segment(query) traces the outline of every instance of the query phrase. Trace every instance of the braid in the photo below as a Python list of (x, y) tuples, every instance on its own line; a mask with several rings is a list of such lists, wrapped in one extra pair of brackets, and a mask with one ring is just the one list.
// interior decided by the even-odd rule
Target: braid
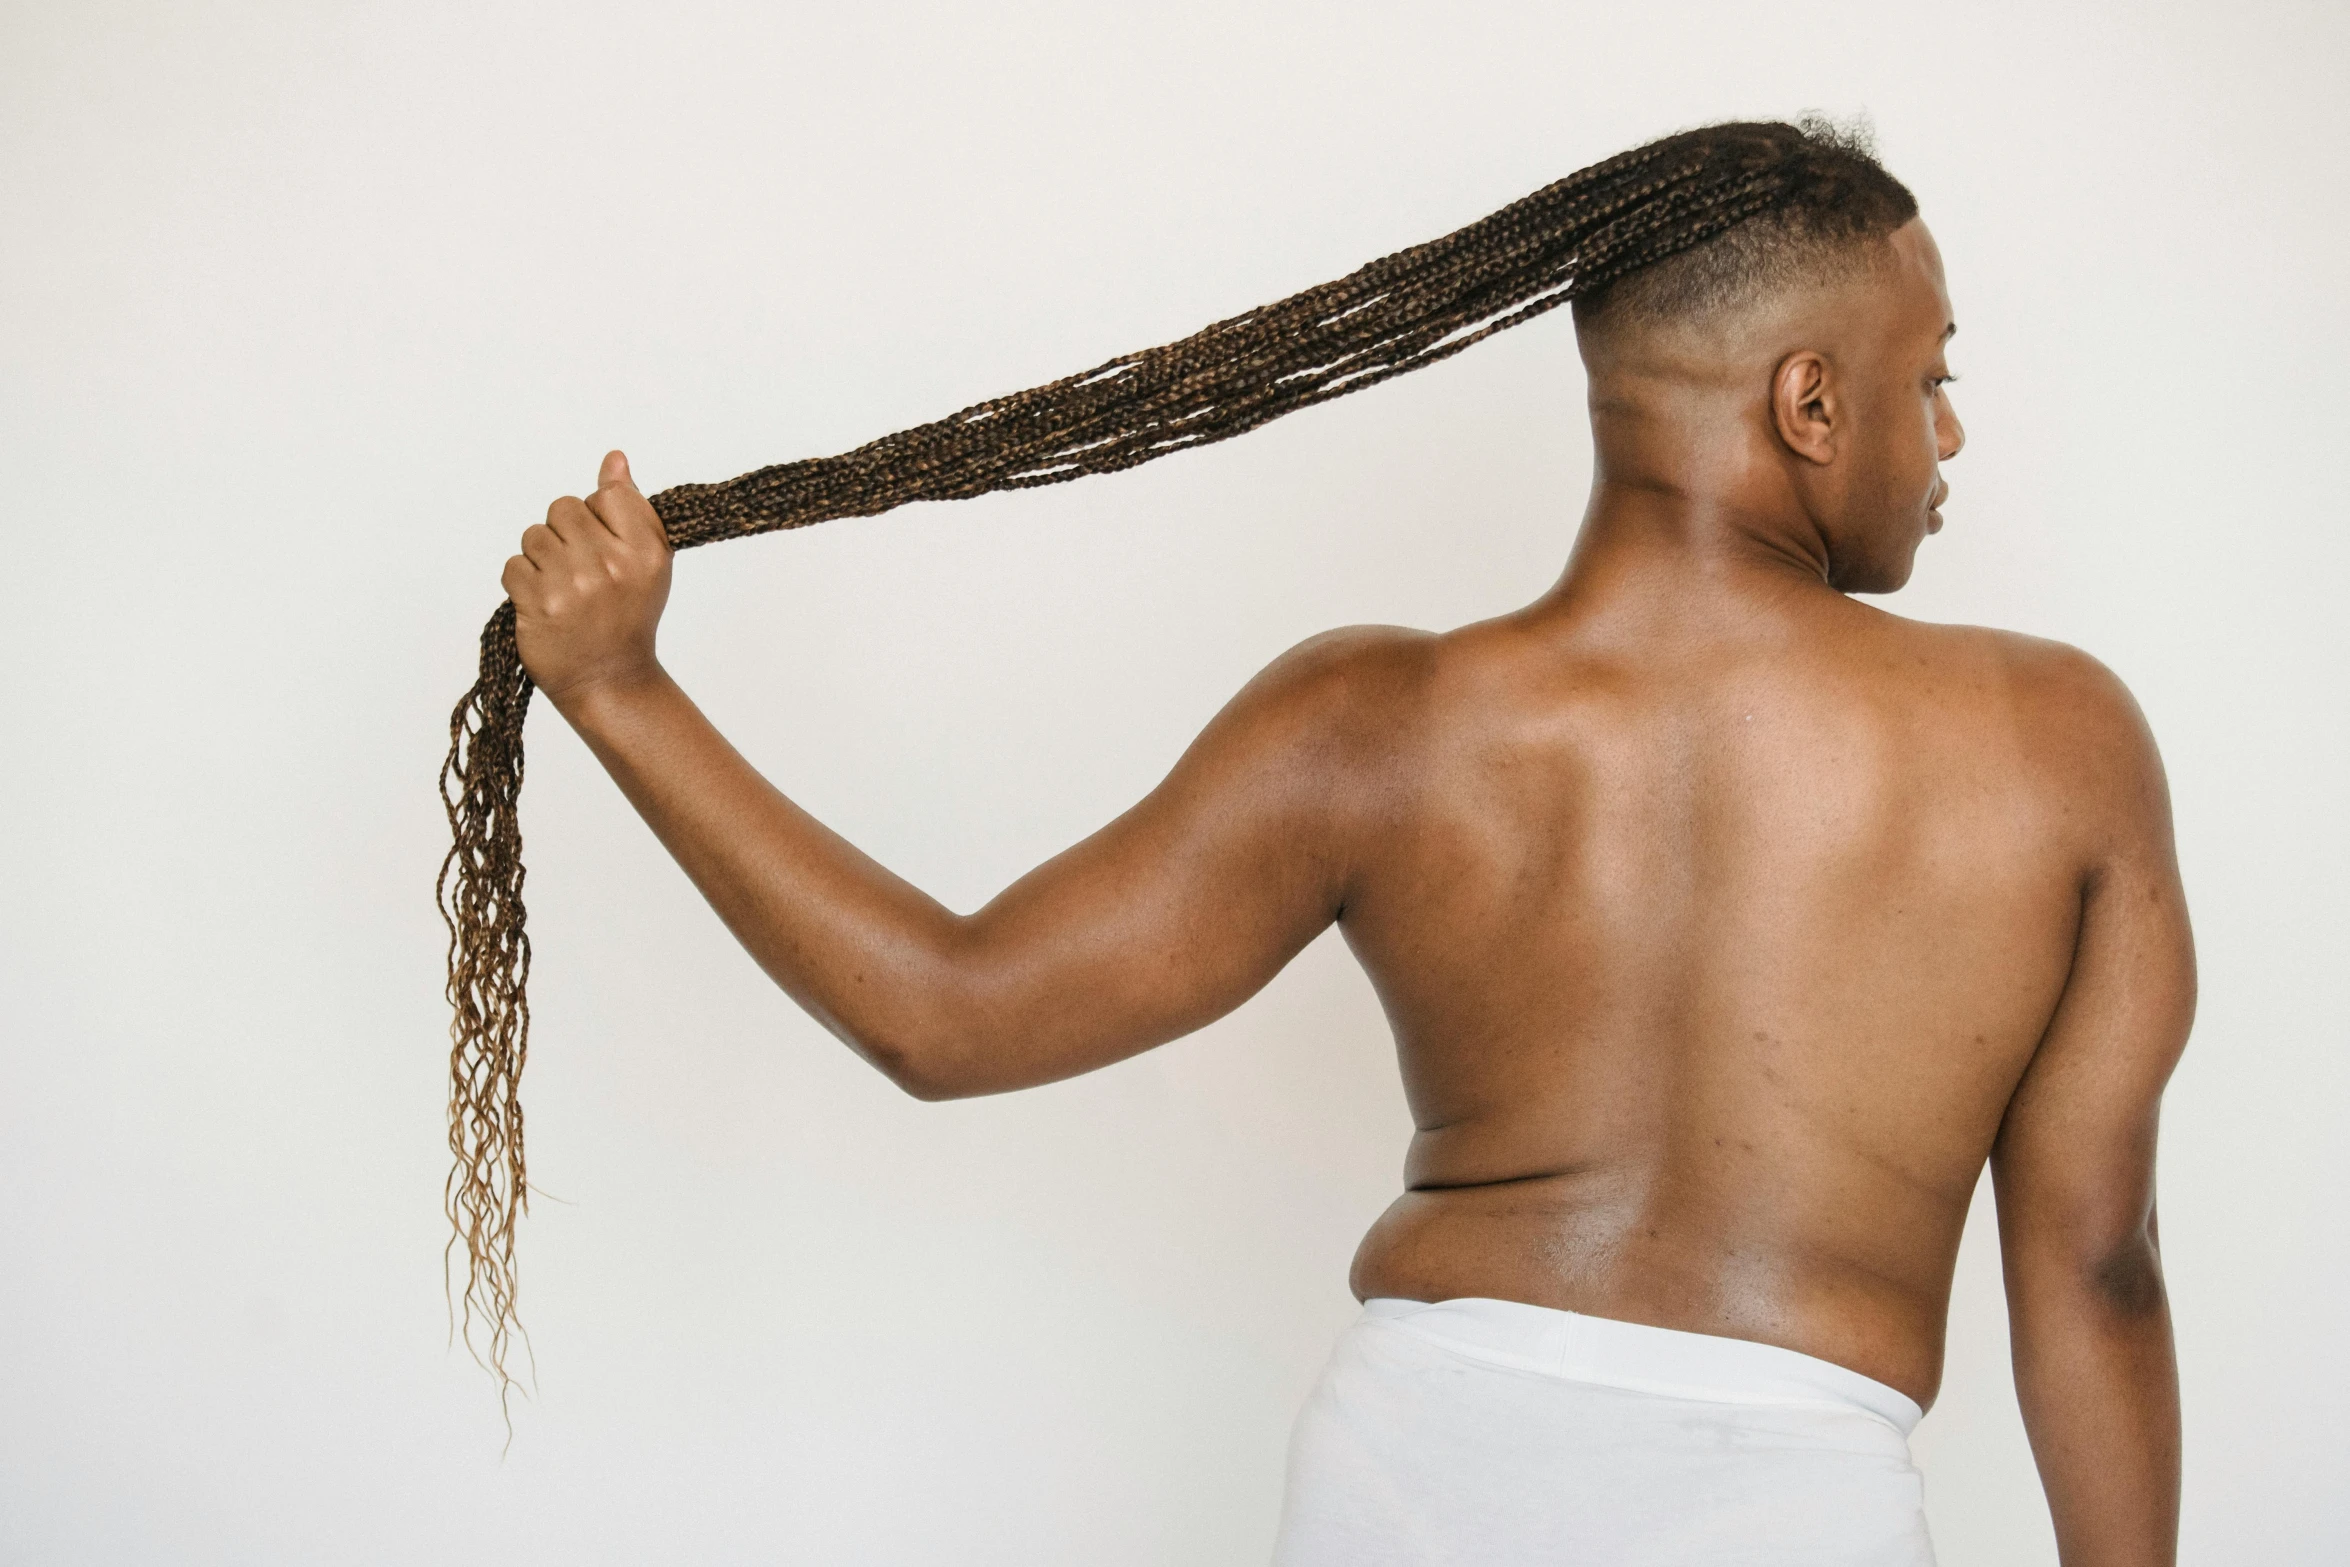
[[(1739, 124), (1680, 133), (1578, 171), (1447, 236), (1375, 260), (1347, 276), (1213, 324), (1188, 337), (890, 435), (840, 455), (765, 467), (723, 483), (679, 485), (649, 498), (674, 549), (884, 511), (912, 502), (964, 498), (1131, 468), (1169, 452), (1225, 440), (1286, 414), (1440, 361), (1491, 335), (1701, 245), (1815, 186), (1816, 132), (1782, 124)], [(522, 726), (534, 684), (516, 655), (514, 603), (504, 602), (481, 634), (479, 681), (455, 709), (441, 787), (454, 839), (435, 890), (450, 932), (448, 998), (453, 1007), (447, 1215), (469, 1252), (463, 1299), (466, 1343), (497, 1377), (502, 1401), (512, 1384), (504, 1365), (516, 1319), (515, 1223), (528, 1198), (518, 1084), (528, 1041), (528, 961), (517, 803), (523, 777)], [(474, 1345), (474, 1318), (486, 1321), (486, 1343)]]

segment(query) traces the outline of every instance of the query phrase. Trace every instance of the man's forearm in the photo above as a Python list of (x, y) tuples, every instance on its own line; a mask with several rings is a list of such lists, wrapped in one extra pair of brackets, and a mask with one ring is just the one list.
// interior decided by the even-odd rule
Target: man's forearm
[(864, 854), (778, 792), (733, 747), (657, 664), (625, 678), (599, 680), (565, 693), (554, 702), (744, 947), (781, 988), (836, 1035), (913, 1093), (926, 1093), (925, 1066), (936, 1036), (952, 1015), (956, 952), (962, 919)]
[(2063, 1567), (2167, 1567), (2175, 1561), (2181, 1455), (2179, 1402), (2171, 1328), (2158, 1268), (2147, 1268), (2125, 1281), (2106, 1276), (2011, 1299), (2011, 1334), (2019, 1400), (2052, 1513)]

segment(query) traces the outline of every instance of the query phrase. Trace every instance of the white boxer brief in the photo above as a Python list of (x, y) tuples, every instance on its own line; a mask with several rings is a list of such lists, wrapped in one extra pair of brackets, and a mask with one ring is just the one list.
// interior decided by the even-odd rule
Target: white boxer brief
[(1340, 1340), (1293, 1433), (1274, 1567), (1933, 1567), (1921, 1487), (1906, 1440), (1922, 1412), (1907, 1395), (1852, 1370), (1785, 1348), (1484, 1298), (1421, 1303), (1374, 1298)]

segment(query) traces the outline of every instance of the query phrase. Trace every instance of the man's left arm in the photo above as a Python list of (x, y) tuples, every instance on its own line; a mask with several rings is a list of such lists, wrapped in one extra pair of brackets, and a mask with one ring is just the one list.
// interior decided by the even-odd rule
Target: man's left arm
[(2155, 1210), (2155, 1164), (2159, 1099), (2190, 1032), (2195, 994), (2193, 950), (2173, 845), (2167, 792), (2150, 734), (2129, 695), (2105, 670), (2083, 658), (2060, 705), (2085, 784), (2072, 797), (2097, 825), (2085, 876), (2073, 968), (2047, 1031), (2010, 1102), (1992, 1154), (2018, 1396), (2052, 1513), (2063, 1567), (2153, 1566), (2175, 1560), (2181, 1442), (2177, 1379)]

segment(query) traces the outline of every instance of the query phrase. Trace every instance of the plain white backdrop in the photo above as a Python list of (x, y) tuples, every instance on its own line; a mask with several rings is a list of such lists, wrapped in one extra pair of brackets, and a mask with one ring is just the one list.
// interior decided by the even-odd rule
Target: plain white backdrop
[[(1395, 4), (1302, 0), (1074, 4), (52, 4), (0, 6), (0, 1384), (0, 1560), (13, 1563), (1248, 1563), (1269, 1547), (1289, 1418), (1353, 1305), (1343, 1281), (1357, 1235), (1396, 1191), (1407, 1125), (1377, 1004), (1333, 938), (1223, 1024), (1095, 1077), (997, 1100), (926, 1107), (898, 1095), (771, 990), (550, 709), (533, 713), (527, 795), (534, 1017), (523, 1301), (541, 1376), (507, 1458), (487, 1379), (443, 1344), (444, 940), (429, 894), (447, 830), (432, 784), (502, 563), (524, 527), (622, 445), (647, 489), (824, 453), (1171, 338), (1453, 228), (1622, 147), (1706, 119), (1868, 110), (1947, 254), (1969, 445), (1900, 613), (2011, 626), (2085, 645), (2133, 685), (2165, 748), (2204, 966), (2201, 1023), (2167, 1099), (2160, 1197), (2187, 1417), (2186, 1560), (2319, 1565), (2350, 1559), (2340, 1415), (2350, 1398), (2346, 754), (2343, 245), (2350, 17), (2338, 4)], [(1589, 479), (1580, 375), (1564, 310), (1419, 374), (1132, 473), (774, 536), (681, 557), (663, 650), (679, 679), (780, 786), (894, 868), (964, 909), (1131, 803), (1250, 672), (1308, 633), (1352, 621), (1445, 627), (1521, 604), (1564, 562)], [(2011, 1387), (1986, 1191), (1958, 1271), (1946, 1389), (1915, 1440), (1946, 1564), (2055, 1561)]]

